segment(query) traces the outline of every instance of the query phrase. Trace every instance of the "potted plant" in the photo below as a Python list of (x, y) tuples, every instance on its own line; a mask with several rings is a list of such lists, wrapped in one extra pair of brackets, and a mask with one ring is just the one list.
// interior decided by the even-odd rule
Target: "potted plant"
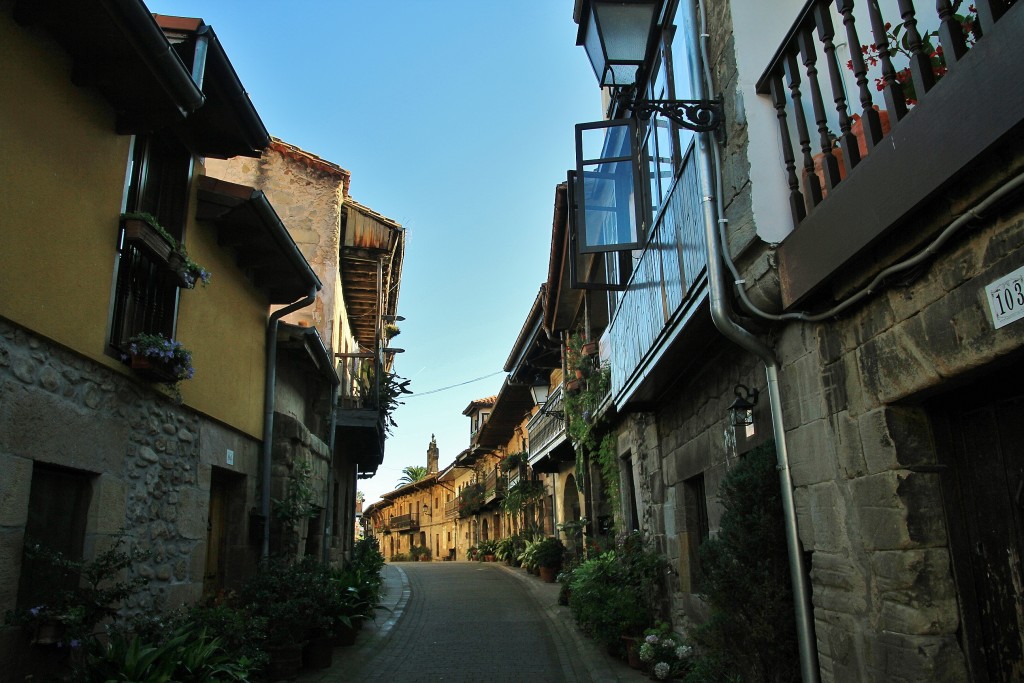
[(141, 577), (119, 578), (129, 568), (146, 556), (139, 550), (128, 552), (121, 549), (125, 539), (119, 536), (111, 548), (88, 561), (70, 559), (63, 554), (34, 543), (26, 544), (25, 557), (36, 566), (45, 587), (36, 604), (27, 609), (6, 612), (5, 623), (26, 627), (33, 645), (66, 645), (77, 646), (93, 636), (101, 622), (117, 614), (118, 605), (148, 581)]
[(497, 546), (497, 540), (489, 539), (480, 542), (478, 546), (478, 555), (481, 556), (484, 561), (489, 562), (493, 562), (495, 558)]
[(178, 383), (193, 378), (192, 353), (179, 342), (158, 334), (141, 333), (133, 336), (128, 340), (127, 357), (132, 370), (146, 379), (165, 384), (179, 399)]
[(242, 598), (246, 610), (252, 615), (266, 619), (267, 632), (263, 647), (269, 656), (268, 676), (273, 680), (295, 676), (302, 664), (302, 652), (307, 640), (309, 629), (327, 626), (327, 614), (322, 605), (315, 605), (316, 593), (311, 590), (312, 579), (307, 562), (291, 563), (283, 559), (273, 559), (264, 563), (253, 578), (243, 587)]
[(192, 259), (182, 245), (162, 227), (155, 217), (145, 212), (122, 213), (122, 224), (126, 243), (131, 244), (145, 251), (160, 263), (164, 264), (174, 276), (179, 287), (192, 290), (196, 283), (208, 284), (211, 278), (210, 272)]
[(546, 537), (538, 542), (532, 558), (540, 570), (540, 577), (547, 583), (553, 583), (561, 565), (565, 549), (561, 541), (554, 537)]

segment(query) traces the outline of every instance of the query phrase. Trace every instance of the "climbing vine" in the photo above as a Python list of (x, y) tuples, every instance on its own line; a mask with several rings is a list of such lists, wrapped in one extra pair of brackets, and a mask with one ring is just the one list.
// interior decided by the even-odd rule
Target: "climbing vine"
[(604, 432), (608, 425), (597, 417), (598, 410), (610, 391), (611, 385), (611, 367), (599, 363), (595, 344), (585, 342), (581, 332), (574, 332), (569, 338), (566, 353), (567, 378), (563, 403), (568, 434), (576, 450), (576, 472), (581, 481), (586, 479), (584, 456), (589, 453), (601, 474), (606, 498), (614, 511), (617, 519), (620, 513), (620, 502), (619, 469), (616, 450), (617, 441), (614, 432)]

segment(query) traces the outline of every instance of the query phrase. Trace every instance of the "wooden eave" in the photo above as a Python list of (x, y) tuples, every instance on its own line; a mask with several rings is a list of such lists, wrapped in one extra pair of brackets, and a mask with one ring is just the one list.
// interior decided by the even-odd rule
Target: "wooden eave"
[(206, 97), (141, 0), (17, 0), (13, 5), (13, 17), (20, 25), (39, 27), (48, 33), (72, 59), (71, 81), (76, 85), (93, 88), (111, 105), (116, 114), (116, 130), (123, 134), (148, 132), (182, 120), (203, 105)]
[(199, 176), (197, 219), (214, 224), (218, 231), (218, 243), (234, 252), (237, 263), (255, 287), (265, 292), (271, 304), (287, 304), (296, 301), (313, 290), (320, 291), (322, 285), (262, 191), (247, 186), (231, 183), (208, 176)]
[(381, 316), (396, 316), (404, 255), (404, 229), (400, 224), (377, 213), (346, 197), (343, 207), (341, 251), (340, 256), (343, 293), (352, 331), (360, 346), (369, 349), (375, 348), (377, 329)]

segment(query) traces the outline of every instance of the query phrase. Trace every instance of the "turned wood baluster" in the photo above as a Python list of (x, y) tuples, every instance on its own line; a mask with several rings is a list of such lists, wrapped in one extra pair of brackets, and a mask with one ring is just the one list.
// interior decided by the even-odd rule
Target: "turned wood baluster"
[(878, 5), (878, 0), (868, 0), (867, 4), (874, 40), (878, 50), (878, 58), (881, 63), (883, 86), (882, 90), (889, 115), (895, 119), (890, 118), (891, 124), (903, 118), (907, 112), (907, 106), (902, 87), (897, 79), (896, 72), (889, 54), (889, 42), (884, 20)]
[[(970, 4), (976, 6), (979, 28), (979, 35), (982, 35), (984, 31), (990, 30), (1006, 11), (1007, 7), (1005, 0), (964, 0), (964, 4)], [(964, 6), (960, 7), (960, 14), (967, 14)]]
[(897, 0), (907, 37), (907, 45), (911, 54), (909, 64), (915, 95), (918, 102), (931, 89), (935, 82), (930, 56), (931, 50), (926, 47), (917, 26), (916, 12), (912, 0)]
[(802, 61), (806, 69), (807, 81), (810, 88), (810, 96), (822, 154), (821, 159), (821, 166), (826, 186), (830, 191), (840, 180), (840, 175), (838, 161), (833, 152), (833, 139), (828, 127), (828, 123), (817, 70), (817, 52), (811, 28), (809, 24), (798, 32), (797, 40)]
[(836, 109), (838, 113), (840, 134), (838, 140), (839, 146), (843, 153), (843, 161), (847, 174), (860, 162), (860, 154), (856, 138), (851, 131), (851, 123), (843, 83), (842, 67), (837, 58), (834, 41), (835, 33), (828, 3), (818, 3), (815, 8), (815, 20), (818, 37), (823, 46), (823, 51), (829, 72), (830, 84)]
[(792, 142), (787, 121), (786, 106), (786, 90), (782, 81), (781, 66), (778, 72), (773, 76), (770, 82), (770, 93), (773, 105), (776, 111), (781, 137), (781, 144), (789, 189), (789, 202), (795, 226), (799, 224), (806, 215), (805, 203), (799, 188), (799, 180), (797, 174)]
[(792, 113), (803, 158), (803, 184), (805, 197), (808, 202), (808, 208), (812, 208), (818, 205), (823, 197), (821, 185), (815, 172), (810, 138), (804, 110), (800, 86), (802, 82), (796, 53), (790, 52), (784, 59), (785, 69), (789, 76), (789, 87), (792, 104)]
[(872, 149), (882, 138), (882, 129), (878, 111), (874, 107), (871, 92), (868, 87), (867, 68), (860, 49), (861, 43), (856, 28), (856, 23), (853, 13), (853, 0), (836, 0), (837, 10), (843, 18), (843, 22), (847, 35), (847, 42), (850, 47), (851, 61), (858, 89), (859, 99), (861, 106), (861, 121), (867, 148)]
[(949, 0), (938, 0), (936, 7), (940, 20), (939, 37), (947, 67), (959, 61), (967, 52), (967, 48), (962, 24), (954, 18), (955, 12)]

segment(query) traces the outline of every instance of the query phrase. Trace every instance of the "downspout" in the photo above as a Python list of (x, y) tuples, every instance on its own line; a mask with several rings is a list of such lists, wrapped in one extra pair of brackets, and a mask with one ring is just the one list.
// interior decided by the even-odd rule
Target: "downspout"
[[(803, 683), (817, 683), (820, 679), (810, 588), (798, 532), (792, 481), (785, 437), (778, 380), (778, 362), (772, 350), (734, 320), (728, 301), (723, 259), (724, 247), (719, 238), (716, 181), (718, 169), (713, 161), (719, 159), (713, 134), (705, 133), (696, 135), (699, 165), (700, 191), (707, 249), (707, 267), (710, 309), (714, 325), (724, 336), (761, 360), (765, 365), (770, 408), (780, 482), (791, 583), (793, 592), (801, 674)], [(696, 0), (700, 10), (699, 20), (693, 13), (696, 8), (692, 2), (683, 3), (689, 16), (687, 24), (691, 33), (685, 42), (689, 56), (691, 82), (697, 86), (697, 98), (708, 99), (711, 80), (705, 51), (698, 48), (707, 36), (706, 17), (703, 0)]]
[(306, 297), (272, 313), (269, 319), (266, 338), (267, 358), (265, 373), (264, 414), (263, 440), (261, 460), (261, 513), (264, 523), (261, 556), (264, 560), (269, 557), (270, 537), (270, 497), (273, 423), (276, 381), (276, 357), (277, 345), (276, 340), (279, 320), (284, 316), (314, 303), (318, 287), (313, 284)]
[(333, 529), (333, 499), (332, 490), (336, 439), (335, 435), (337, 411), (337, 406), (340, 390), (340, 384), (332, 386), (331, 399), (331, 405), (329, 425), (329, 450), (330, 456), (327, 473), (326, 488), (325, 522), (323, 528), (322, 551), (322, 562), (329, 563), (330, 541)]

